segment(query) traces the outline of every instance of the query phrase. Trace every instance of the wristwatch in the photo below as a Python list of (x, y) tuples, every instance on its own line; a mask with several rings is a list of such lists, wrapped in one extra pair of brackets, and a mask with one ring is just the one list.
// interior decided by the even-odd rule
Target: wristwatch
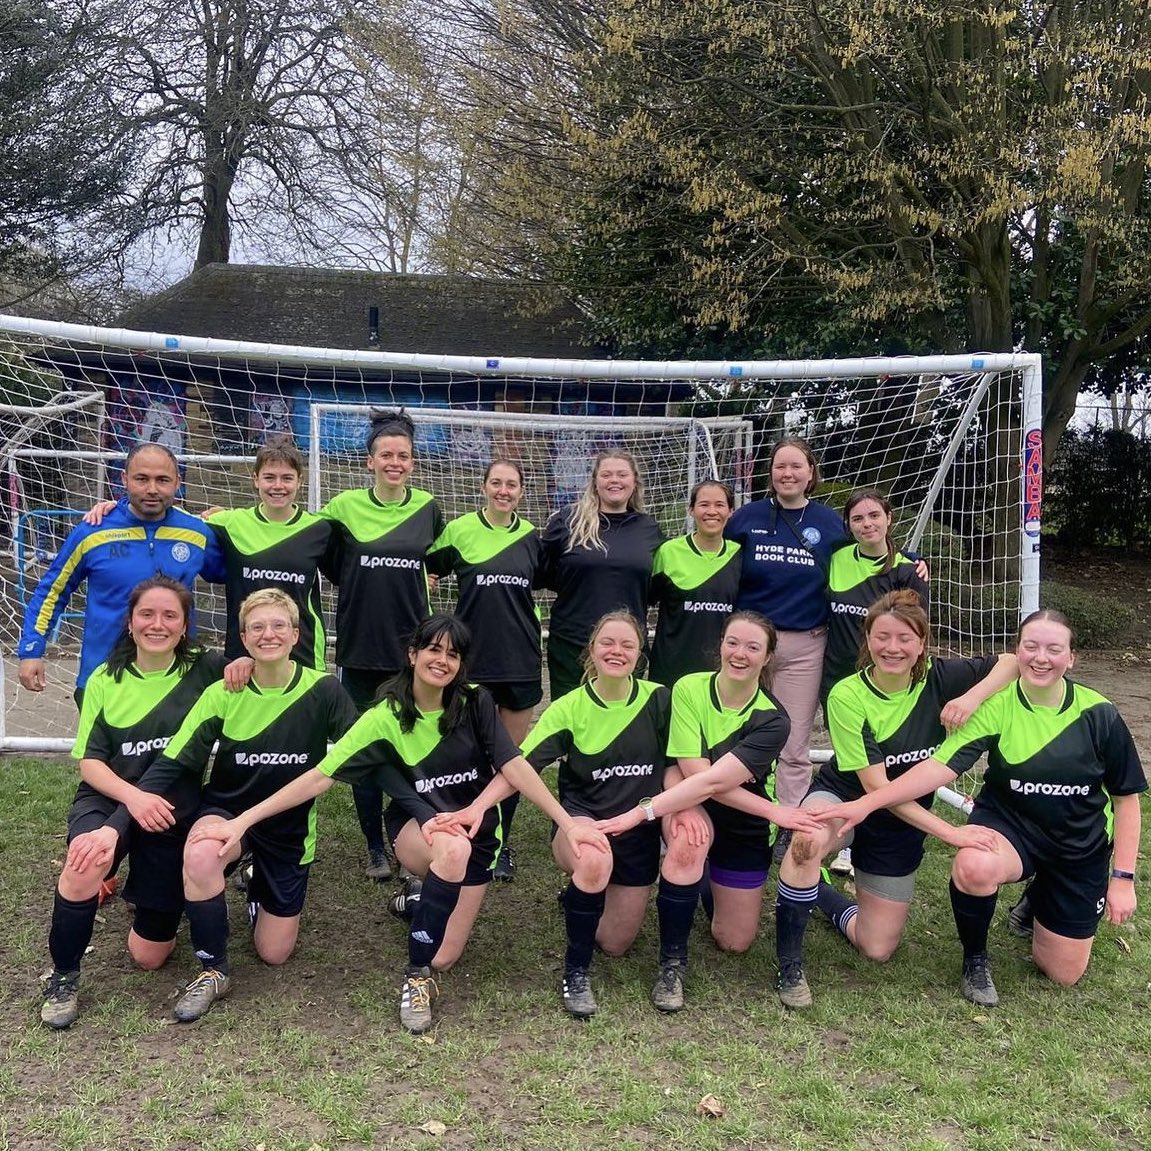
[(1134, 881), (1136, 877), (1134, 872), (1113, 868), (1110, 873), (1111, 879), (1116, 879)]
[(658, 818), (654, 810), (652, 798), (647, 797), (642, 799), (638, 802), (638, 806), (642, 811), (647, 822), (653, 822)]

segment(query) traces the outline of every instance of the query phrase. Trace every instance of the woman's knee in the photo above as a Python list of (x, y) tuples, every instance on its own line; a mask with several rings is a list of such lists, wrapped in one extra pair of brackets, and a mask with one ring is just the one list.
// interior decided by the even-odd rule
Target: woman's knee
[(66, 864), (58, 880), (57, 889), (61, 897), (72, 902), (86, 901), (98, 895), (104, 875), (90, 869), (80, 873)]
[(188, 842), (185, 846), (183, 861), (184, 878), (196, 884), (217, 880), (223, 876), (225, 861), (219, 857), (220, 843), (215, 840), (202, 840), (195, 842)]
[(741, 954), (749, 950), (756, 937), (757, 927), (750, 929), (737, 924), (734, 925), (713, 920), (711, 928), (713, 939), (718, 947), (725, 952), (736, 954)]
[(877, 963), (886, 963), (894, 954), (898, 945), (898, 940), (873, 940), (857, 938), (856, 943), (857, 950), (866, 958)]
[(1003, 881), (1001, 861), (996, 853), (970, 848), (961, 848), (954, 858), (952, 868), (952, 880), (960, 891), (975, 895), (992, 894)]
[(586, 850), (574, 863), (572, 878), (578, 888), (584, 891), (593, 892), (604, 891), (610, 882), (614, 864), (613, 854)]
[(129, 936), (128, 945), (130, 954), (135, 964), (143, 970), (150, 971), (157, 970), (164, 966), (174, 950), (175, 940), (164, 943), (144, 939), (131, 932)]
[(800, 867), (822, 859), (830, 847), (830, 836), (826, 834), (814, 834), (806, 832), (794, 832), (787, 853), (791, 855), (793, 862)]
[(289, 937), (277, 937), (263, 939), (257, 938), (255, 944), (257, 954), (264, 963), (270, 966), (279, 966), (285, 964), (291, 957), (295, 950), (297, 942), (297, 936), (294, 931)]
[(432, 854), (432, 861), (436, 866), (437, 873), (443, 873), (446, 879), (449, 873), (458, 873), (461, 877), (466, 869), (471, 856), (472, 846), (471, 842), (466, 836), (439, 834), (433, 837)]

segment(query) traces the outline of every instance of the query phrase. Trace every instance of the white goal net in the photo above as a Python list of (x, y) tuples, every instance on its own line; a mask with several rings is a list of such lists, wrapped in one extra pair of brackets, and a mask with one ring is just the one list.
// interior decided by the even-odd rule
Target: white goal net
[[(932, 568), (933, 622), (941, 651), (998, 650), (1025, 611), (1037, 605), (1041, 462), (1038, 356), (1002, 355), (797, 362), (569, 361), (460, 357), (270, 346), (0, 317), (0, 446), (6, 537), (0, 546), (0, 594), (4, 601), (4, 705), (0, 749), (67, 748), (77, 720), (71, 694), (83, 612), (82, 595), (73, 601), (48, 650), (49, 691), (34, 697), (18, 687), (14, 656), (25, 603), (63, 538), (94, 499), (118, 496), (123, 454), (141, 438), (169, 445), (181, 462), (184, 507), (241, 506), (253, 500), (249, 473), (255, 452), (270, 437), (290, 436), (309, 459), (308, 504), (315, 509), (342, 488), (367, 485), (364, 443), (371, 409), (405, 407), (418, 426), (415, 485), (435, 493), (449, 518), (477, 508), (483, 467), (492, 456), (515, 459), (528, 481), (522, 512), (537, 525), (577, 496), (598, 450), (622, 447), (636, 455), (645, 480), (648, 508), (669, 534), (684, 530), (686, 495), (696, 480), (715, 475), (734, 486), (739, 501), (765, 495), (770, 447), (784, 433), (805, 436), (820, 460), (825, 482), (816, 497), (839, 506), (854, 487), (880, 488), (896, 505), (898, 542), (925, 555)], [(220, 598), (203, 584), (197, 598), (202, 630), (212, 643), (224, 625)]]

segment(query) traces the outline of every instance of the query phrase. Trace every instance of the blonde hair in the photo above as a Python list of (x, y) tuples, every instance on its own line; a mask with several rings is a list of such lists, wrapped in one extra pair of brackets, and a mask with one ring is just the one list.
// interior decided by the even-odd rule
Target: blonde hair
[(262, 607), (270, 607), (279, 608), (285, 611), (293, 628), (299, 628), (299, 610), (297, 605), (282, 589), (271, 587), (255, 591), (245, 598), (240, 605), (238, 615), (241, 631), (245, 626), (247, 618), (253, 610)]
[(583, 653), (581, 682), (587, 682), (593, 679), (596, 673), (592, 652), (596, 639), (605, 626), (611, 623), (620, 622), (631, 626), (637, 637), (639, 647), (636, 667), (631, 674), (638, 675), (639, 664), (643, 660), (647, 637), (646, 631), (637, 618), (627, 609), (618, 609), (607, 613), (598, 620), (592, 630)]
[(586, 487), (571, 511), (569, 519), (569, 538), (566, 550), (570, 551), (576, 548), (593, 548), (606, 554), (606, 545), (601, 541), (602, 515), (596, 490), (596, 479), (600, 466), (609, 459), (620, 460), (628, 464), (635, 480), (635, 486), (626, 506), (628, 511), (644, 512), (643, 484), (635, 458), (628, 452), (620, 448), (601, 452), (595, 457)]

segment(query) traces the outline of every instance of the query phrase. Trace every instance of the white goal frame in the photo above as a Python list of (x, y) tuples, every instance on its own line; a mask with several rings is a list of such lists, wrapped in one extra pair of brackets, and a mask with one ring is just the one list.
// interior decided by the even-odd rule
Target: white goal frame
[[(163, 371), (165, 363), (188, 367), (239, 361), (268, 373), (278, 366), (350, 371), (412, 373), (422, 382), (425, 374), (532, 381), (696, 382), (701, 389), (726, 395), (757, 381), (823, 381), (918, 377), (921, 381), (949, 376), (979, 377), (979, 386), (966, 403), (974, 413), (998, 375), (1012, 373), (1018, 436), (1018, 515), (1018, 543), (1014, 558), (1019, 576), (1017, 601), (1020, 617), (1038, 606), (1040, 550), (1039, 539), (1042, 462), (1041, 419), (1042, 368), (1038, 354), (1003, 353), (794, 361), (715, 360), (711, 361), (575, 360), (498, 356), (462, 356), (300, 347), (103, 328), (0, 315), (0, 338), (25, 338), (30, 346), (146, 357)], [(539, 430), (592, 428), (608, 436), (632, 423), (652, 428), (661, 423), (693, 428), (691, 434), (702, 438), (688, 460), (699, 459), (698, 476), (685, 475), (685, 490), (707, 470), (709, 427), (741, 424), (741, 419), (726, 402), (719, 409), (734, 413), (717, 417), (618, 417), (523, 414), (462, 408), (408, 407), (414, 420), (505, 428), (514, 423)], [(932, 505), (963, 442), (962, 422), (940, 455), (929, 493), (910, 527), (903, 526), (903, 540), (914, 549), (930, 524)], [(12, 408), (11, 414), (31, 421), (53, 417), (51, 408), (74, 403), (103, 405), (103, 396), (94, 384), (91, 402), (82, 394), (60, 395), (42, 408)], [(0, 707), (0, 750), (67, 750), (70, 740), (9, 737), (4, 727), (5, 708)], [(27, 436), (0, 443), (5, 469), (11, 471), (14, 461), (55, 454), (26, 446)], [(107, 463), (122, 452), (72, 452), (89, 477), (101, 478)], [(316, 451), (318, 422), (323, 408), (358, 406), (319, 400), (309, 403), (310, 455)], [(182, 461), (240, 463), (243, 455), (210, 456), (181, 456)], [(313, 459), (309, 504), (317, 506), (319, 475)]]

